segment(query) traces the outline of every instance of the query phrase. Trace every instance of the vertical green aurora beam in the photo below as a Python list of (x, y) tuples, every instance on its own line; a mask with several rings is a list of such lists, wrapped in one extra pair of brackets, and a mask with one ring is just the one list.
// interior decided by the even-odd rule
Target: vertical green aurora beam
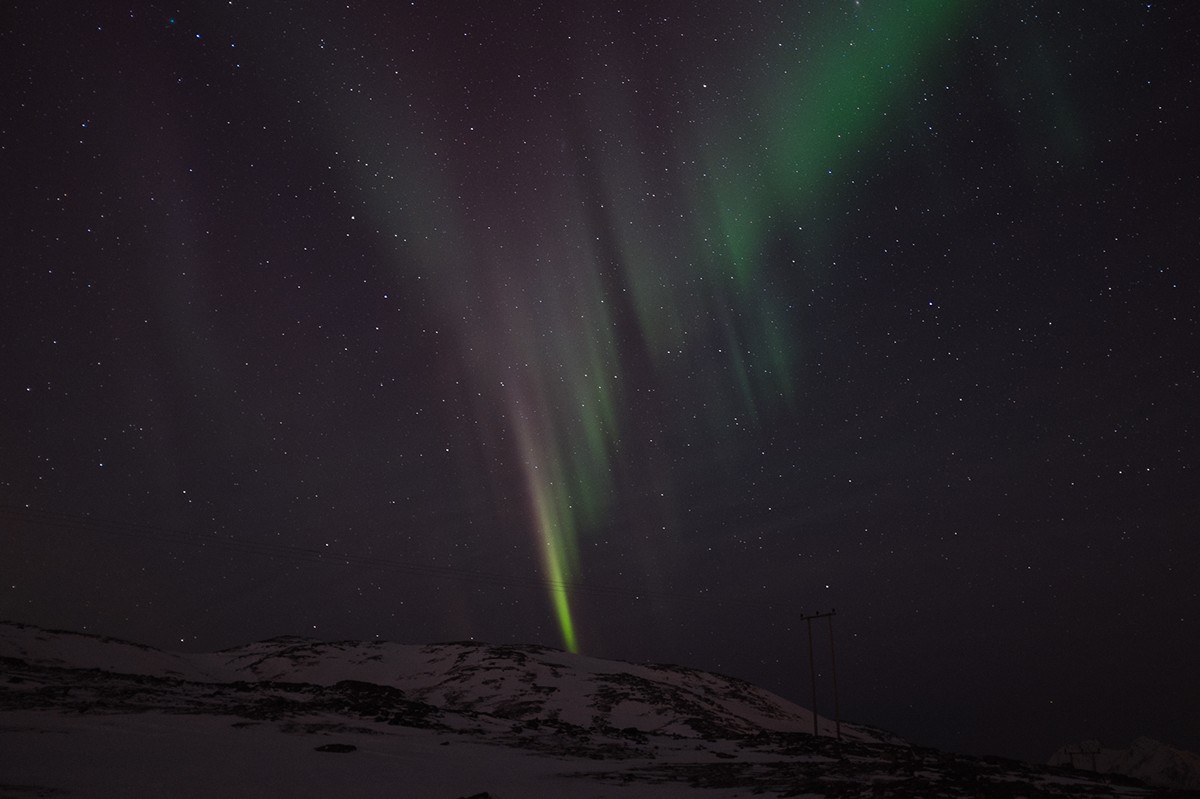
[(573, 514), (565, 493), (557, 488), (565, 477), (557, 464), (538, 462), (538, 458), (545, 454), (544, 448), (537, 446), (528, 425), (517, 422), (517, 439), (529, 454), (524, 466), (525, 478), (530, 497), (532, 513), (539, 537), (538, 541), (542, 563), (561, 638), (566, 649), (571, 652), (578, 652), (578, 647), (568, 591), (569, 587), (567, 581), (578, 565), (578, 555)]

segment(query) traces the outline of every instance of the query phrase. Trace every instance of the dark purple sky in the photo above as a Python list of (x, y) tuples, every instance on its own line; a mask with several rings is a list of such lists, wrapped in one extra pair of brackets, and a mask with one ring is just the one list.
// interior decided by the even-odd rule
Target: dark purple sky
[[(186, 649), (212, 649), (284, 633), (420, 642), (465, 639), (547, 643), (604, 657), (676, 662), (738, 675), (808, 704), (805, 614), (835, 608), (842, 714), (942, 748), (1044, 759), (1059, 745), (1094, 736), (1116, 744), (1144, 734), (1200, 751), (1197, 437), (1200, 213), (1195, 127), (1200, 34), (1183, 4), (768, 2), (553, 4), (267, 2), (58, 8), (26, 2), (3, 15), (0, 132), (3, 208), (0, 374), (0, 617)], [(822, 665), (821, 710), (831, 709), (829, 666)], [(817, 663), (830, 654), (822, 621)]]

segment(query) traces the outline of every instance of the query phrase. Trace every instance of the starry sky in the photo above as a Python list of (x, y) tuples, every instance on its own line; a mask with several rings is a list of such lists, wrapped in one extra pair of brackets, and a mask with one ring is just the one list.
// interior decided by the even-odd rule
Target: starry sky
[[(188, 650), (215, 649), (284, 633), (411, 642), (465, 640), (542, 643), (602, 657), (680, 663), (739, 676), (811, 705), (806, 614), (832, 611), (841, 714), (931, 746), (1036, 759), (1088, 736), (1119, 744), (1143, 734), (1200, 751), (1200, 609), (1197, 453), (1200, 203), (1195, 135), (1200, 30), (1185, 3), (718, 0), (704, 3), (232, 2), (183, 5), (19, 3), (0, 18), (3, 291), (0, 295), (0, 617)], [(819, 711), (833, 711), (829, 620), (813, 623)]]

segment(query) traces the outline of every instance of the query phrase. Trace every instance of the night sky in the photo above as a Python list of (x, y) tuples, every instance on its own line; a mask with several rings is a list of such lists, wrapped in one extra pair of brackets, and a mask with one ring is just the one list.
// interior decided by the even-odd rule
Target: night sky
[[(614, 3), (234, 2), (184, 5), (20, 3), (2, 17), (0, 381), (0, 618), (124, 637), (175, 650), (210, 650), (286, 633), (329, 638), (540, 643), (598, 656), (677, 663), (734, 674), (811, 705), (805, 614), (837, 610), (834, 625), (841, 714), (944, 749), (1045, 759), (1057, 746), (1093, 736), (1116, 745), (1141, 734), (1200, 751), (1200, 489), (1196, 408), (1200, 407), (1200, 158), (1197, 154), (1200, 34), (1191, 4), (831, 0)], [(814, 622), (821, 712), (833, 712), (828, 626)]]

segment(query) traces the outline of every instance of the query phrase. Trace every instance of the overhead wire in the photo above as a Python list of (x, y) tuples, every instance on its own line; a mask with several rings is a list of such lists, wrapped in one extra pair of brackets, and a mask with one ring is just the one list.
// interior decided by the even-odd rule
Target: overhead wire
[(279, 543), (236, 538), (231, 536), (174, 530), (156, 525), (115, 520), (5, 504), (0, 504), (0, 518), (75, 533), (93, 533), (122, 538), (216, 550), (269, 558), (279, 558), (320, 565), (369, 567), (435, 579), (443, 579), (492, 585), (533, 589), (564, 589), (577, 595), (638, 601), (682, 602), (715, 605), (732, 605), (764, 609), (776, 609), (777, 603), (741, 598), (699, 594), (685, 594), (653, 590), (643, 591), (576, 581), (556, 581), (544, 578), (417, 563), (396, 558), (324, 550)]

